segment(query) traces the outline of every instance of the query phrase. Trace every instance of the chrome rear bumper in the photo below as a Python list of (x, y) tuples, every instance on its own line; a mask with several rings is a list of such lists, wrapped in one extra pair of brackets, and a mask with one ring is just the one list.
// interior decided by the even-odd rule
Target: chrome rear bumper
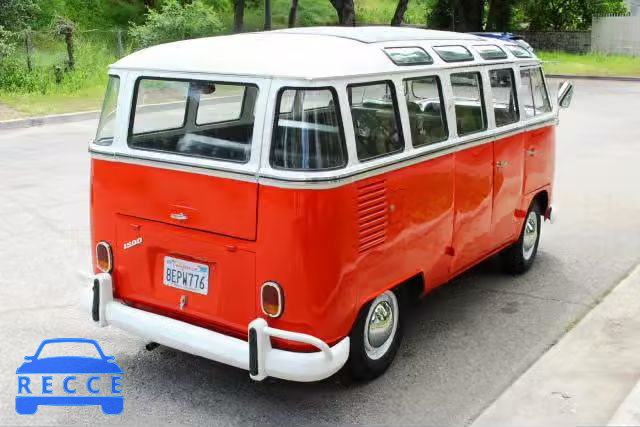
[[(256, 318), (248, 324), (249, 342), (164, 316), (131, 307), (113, 298), (112, 278), (110, 274), (101, 273), (94, 276), (90, 295), (92, 319), (102, 326), (112, 325), (153, 342), (249, 371), (252, 379), (261, 380), (269, 376), (295, 381), (307, 382), (321, 380), (334, 374), (345, 364), (349, 354), (349, 339), (347, 336), (331, 348), (325, 342), (311, 335), (271, 328), (263, 318)], [(302, 353), (271, 348), (270, 336), (311, 345), (319, 349), (318, 352)]]

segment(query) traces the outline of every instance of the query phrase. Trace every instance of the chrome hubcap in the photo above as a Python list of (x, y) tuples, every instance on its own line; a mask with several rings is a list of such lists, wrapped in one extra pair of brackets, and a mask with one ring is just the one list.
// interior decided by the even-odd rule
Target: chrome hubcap
[(376, 298), (369, 309), (365, 331), (365, 351), (368, 357), (375, 360), (381, 358), (387, 352), (391, 345), (397, 328), (397, 321), (398, 305), (395, 293), (388, 291)]
[(529, 213), (525, 222), (524, 228), (523, 245), (522, 244), (523, 255), (526, 260), (530, 259), (533, 253), (538, 234), (538, 228), (537, 213), (533, 211)]

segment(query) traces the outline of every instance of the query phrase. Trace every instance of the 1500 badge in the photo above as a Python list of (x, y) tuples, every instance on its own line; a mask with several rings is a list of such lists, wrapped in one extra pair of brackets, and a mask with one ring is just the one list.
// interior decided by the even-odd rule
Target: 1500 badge
[(129, 249), (135, 246), (139, 245), (143, 242), (143, 238), (141, 237), (138, 238), (126, 243), (124, 243), (123, 248), (125, 250)]

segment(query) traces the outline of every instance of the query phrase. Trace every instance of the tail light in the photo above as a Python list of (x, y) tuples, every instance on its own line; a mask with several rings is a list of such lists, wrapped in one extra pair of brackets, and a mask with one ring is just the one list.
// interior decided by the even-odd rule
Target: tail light
[(284, 308), (284, 299), (281, 287), (276, 282), (266, 282), (262, 285), (261, 292), (261, 304), (263, 313), (272, 318), (276, 318), (281, 316)]
[(113, 260), (111, 246), (107, 243), (101, 240), (96, 246), (96, 262), (97, 268), (101, 271), (105, 273), (111, 273), (113, 266)]

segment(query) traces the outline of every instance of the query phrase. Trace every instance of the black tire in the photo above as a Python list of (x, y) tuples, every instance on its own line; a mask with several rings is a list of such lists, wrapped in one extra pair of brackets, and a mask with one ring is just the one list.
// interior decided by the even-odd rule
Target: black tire
[[(391, 364), (401, 343), (403, 325), (402, 306), (399, 294), (393, 291), (387, 291), (363, 307), (350, 333), (350, 354), (347, 366), (346, 373), (351, 380), (358, 381), (369, 381), (383, 374)], [(379, 347), (372, 347), (371, 338), (367, 338), (369, 333), (369, 321), (372, 316), (374, 308), (384, 301), (395, 300), (393, 317), (395, 324), (389, 337)]]
[[(510, 274), (522, 274), (529, 270), (536, 258), (541, 231), (542, 220), (536, 201), (533, 201), (526, 215), (519, 238), (516, 242), (504, 250), (501, 254), (503, 270)], [(531, 228), (535, 223), (535, 240), (531, 247)], [(535, 218), (535, 222), (529, 223)]]

